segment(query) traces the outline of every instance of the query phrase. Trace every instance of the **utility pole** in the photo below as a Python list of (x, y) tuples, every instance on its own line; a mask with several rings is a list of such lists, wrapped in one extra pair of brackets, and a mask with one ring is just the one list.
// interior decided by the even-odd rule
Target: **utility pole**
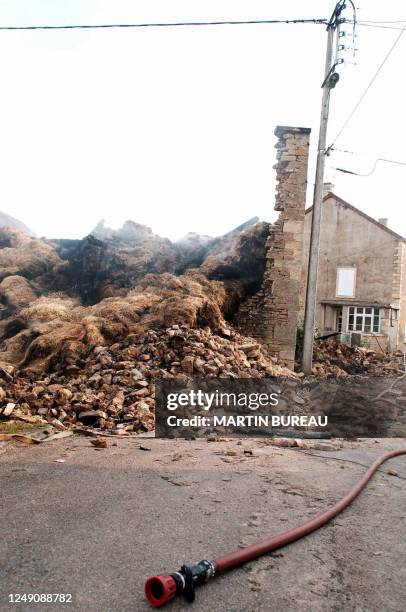
[(326, 141), (329, 112), (330, 93), (339, 80), (339, 75), (334, 71), (339, 61), (333, 61), (333, 50), (335, 33), (341, 22), (340, 15), (344, 7), (344, 0), (340, 0), (336, 5), (327, 27), (327, 43), (324, 81), (322, 85), (323, 91), (318, 146), (313, 202), (311, 233), (310, 241), (305, 312), (302, 367), (305, 374), (310, 374), (312, 370), (314, 333), (317, 289), (317, 281), (320, 235), (321, 210), (323, 195), (324, 175), (326, 151)]

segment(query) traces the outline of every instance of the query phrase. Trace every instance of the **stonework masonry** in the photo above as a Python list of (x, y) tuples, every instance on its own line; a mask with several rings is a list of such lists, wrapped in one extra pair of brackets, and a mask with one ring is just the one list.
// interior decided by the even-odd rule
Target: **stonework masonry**
[(301, 283), (301, 271), (309, 143), (310, 128), (278, 126), (274, 132), (278, 139), (276, 146), (277, 152), (277, 163), (274, 167), (277, 172), (277, 182), (275, 210), (280, 211), (279, 218), (271, 228), (267, 244), (267, 261), (261, 289), (241, 305), (236, 318), (236, 324), (244, 334), (257, 338), (268, 345), (271, 351), (280, 362), (293, 369), (294, 363), (297, 327), (300, 309)]
[[(349, 324), (349, 307), (379, 308), (379, 331), (362, 332), (361, 338), (362, 346), (381, 351), (405, 350), (406, 314), (406, 239), (331, 192), (323, 199), (321, 214), (321, 226), (317, 293), (316, 326), (324, 333), (337, 331), (339, 324), (345, 342), (351, 342)], [(355, 281), (353, 296), (338, 296), (337, 291), (337, 270), (342, 267), (355, 269)], [(302, 269), (302, 287), (306, 286), (312, 215), (312, 207), (305, 212)]]

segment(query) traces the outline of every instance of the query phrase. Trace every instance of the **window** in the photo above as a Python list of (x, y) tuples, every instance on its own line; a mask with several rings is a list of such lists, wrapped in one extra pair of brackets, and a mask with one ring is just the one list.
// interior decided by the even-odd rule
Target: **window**
[(355, 297), (355, 287), (356, 267), (338, 267), (337, 270), (337, 274), (336, 297)]
[(380, 312), (379, 308), (363, 307), (350, 307), (349, 310), (348, 327), (348, 331), (356, 331), (368, 333), (373, 332), (380, 332)]

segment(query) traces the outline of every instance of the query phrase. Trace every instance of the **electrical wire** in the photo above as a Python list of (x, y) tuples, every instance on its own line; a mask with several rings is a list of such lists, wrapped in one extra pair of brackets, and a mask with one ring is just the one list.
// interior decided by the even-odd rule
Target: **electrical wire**
[(358, 154), (362, 155), (363, 153), (365, 156), (365, 153), (357, 152), (352, 151), (347, 149), (343, 149), (333, 146), (335, 147), (331, 147), (330, 151), (335, 151), (342, 152), (350, 154), (354, 154), (354, 155)]
[(330, 146), (327, 148), (326, 153), (328, 153), (332, 148), (334, 144), (340, 137), (354, 115), (381, 71), (391, 55), (393, 51), (399, 42), (406, 28), (405, 26), (397, 37), (381, 63), (372, 78), (355, 105)]
[(383, 162), (393, 164), (406, 166), (406, 162), (402, 162), (394, 160), (391, 160), (383, 158), (378, 158), (375, 162), (373, 167), (370, 172), (365, 174), (357, 173), (353, 171), (341, 168), (336, 168), (334, 169), (344, 173), (345, 173), (361, 177), (366, 177), (371, 176), (376, 169), (378, 162)]
[(393, 20), (389, 21), (381, 20), (368, 20), (362, 19), (364, 20), (360, 20), (364, 23), (377, 24), (385, 24), (402, 23), (406, 23), (406, 19), (402, 20)]
[[(332, 147), (331, 151), (336, 151), (346, 153), (353, 155), (367, 156), (371, 157), (372, 155), (371, 151), (354, 151), (349, 149), (345, 149), (334, 146), (335, 147)], [(389, 163), (395, 163), (399, 164), (404, 165), (406, 162), (401, 162), (394, 160), (389, 160), (385, 158), (377, 158), (376, 161), (380, 160), (385, 161)]]
[[(357, 21), (357, 26), (363, 27), (367, 27), (377, 29), (401, 31), (404, 29), (400, 27), (399, 27), (383, 25), (376, 25), (374, 24)], [(350, 21), (346, 22), (349, 23), (353, 23)]]
[(60, 25), (42, 25), (20, 26), (0, 26), (0, 31), (45, 30), (82, 29), (101, 29), (124, 28), (171, 27), (198, 26), (235, 25), (273, 24), (319, 24), (326, 25), (329, 20), (322, 18), (316, 18), (313, 19), (258, 20), (212, 21), (182, 22), (158, 22), (154, 23), (100, 24), (82, 24)]

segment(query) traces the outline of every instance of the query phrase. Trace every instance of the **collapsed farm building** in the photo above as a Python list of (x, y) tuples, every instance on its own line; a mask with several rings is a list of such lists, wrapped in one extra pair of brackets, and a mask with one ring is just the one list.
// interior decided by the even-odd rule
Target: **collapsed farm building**
[[(43, 240), (11, 227), (0, 227), (0, 418), (13, 418), (32, 423), (49, 423), (57, 428), (88, 426), (125, 431), (147, 431), (154, 427), (154, 381), (159, 378), (182, 377), (259, 378), (274, 376), (294, 377), (296, 335), (301, 309), (302, 260), (309, 133), (307, 128), (278, 127), (277, 131), (277, 192), (275, 209), (281, 212), (273, 226), (254, 218), (222, 237), (214, 238), (192, 234), (175, 243), (157, 236), (148, 228), (130, 221), (118, 230), (110, 230), (101, 221), (84, 240)], [(392, 357), (355, 347), (341, 352), (330, 344), (318, 344), (315, 358), (328, 364), (315, 363), (315, 375), (347, 376), (356, 361), (358, 373), (397, 370)]]

